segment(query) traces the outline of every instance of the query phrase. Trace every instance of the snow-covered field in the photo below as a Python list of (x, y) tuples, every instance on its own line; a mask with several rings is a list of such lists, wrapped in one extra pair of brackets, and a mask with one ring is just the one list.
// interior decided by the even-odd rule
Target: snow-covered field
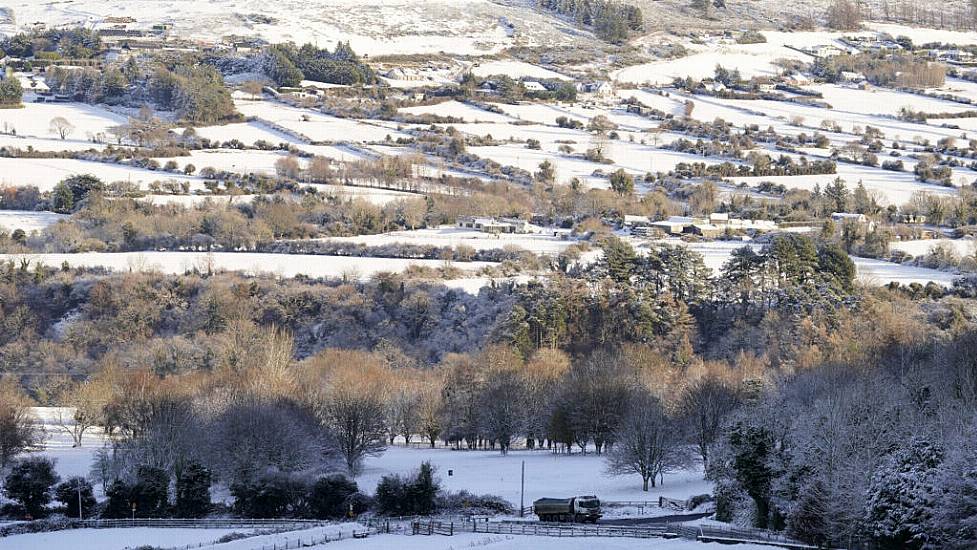
[(196, 176), (188, 176), (121, 165), (72, 159), (54, 158), (50, 159), (38, 158), (0, 158), (0, 186), (23, 186), (32, 185), (37, 187), (42, 191), (48, 191), (54, 188), (60, 181), (69, 176), (91, 174), (106, 183), (119, 182), (131, 182), (146, 190), (151, 182), (167, 183), (189, 183), (191, 191), (204, 190), (203, 179)]
[[(59, 266), (65, 262), (74, 267), (103, 267), (118, 271), (155, 271), (171, 274), (180, 274), (196, 269), (201, 271), (214, 270), (238, 271), (250, 274), (270, 274), (283, 277), (294, 277), (298, 275), (327, 278), (350, 277), (354, 279), (365, 280), (380, 272), (400, 272), (411, 266), (439, 268), (444, 266), (444, 262), (437, 260), (415, 260), (363, 257), (342, 257), (338, 256), (219, 252), (215, 253), (197, 252), (133, 252), (127, 253), (30, 254), (16, 255), (0, 255), (0, 261), (24, 259), (50, 266)], [(494, 265), (487, 262), (452, 262), (452, 266), (468, 273)]]
[[(0, 538), (0, 550), (127, 550), (145, 545), (164, 548), (183, 547), (196, 547), (200, 544), (213, 542), (225, 535), (244, 530), (224, 529), (159, 528), (119, 528), (117, 529), (79, 529), (19, 535)], [(210, 548), (225, 548), (221, 545)]]
[(502, 60), (496, 61), (481, 62), (472, 67), (471, 71), (473, 75), (481, 77), (490, 77), (494, 75), (506, 75), (515, 79), (529, 78), (542, 80), (549, 79), (570, 80), (570, 78), (559, 73), (539, 66), (516, 60)]
[(895, 251), (901, 251), (916, 256), (923, 256), (930, 253), (935, 247), (947, 247), (960, 257), (966, 256), (977, 257), (977, 240), (966, 238), (964, 239), (941, 239), (925, 240), (893, 241), (890, 245), (890, 250)]
[(422, 197), (418, 194), (402, 191), (379, 188), (373, 188), (369, 187), (323, 184), (310, 184), (306, 187), (311, 187), (325, 194), (338, 197), (342, 199), (361, 199), (377, 205), (382, 206), (394, 202), (405, 200), (416, 200)]
[[(366, 528), (357, 524), (342, 524), (284, 533), (258, 536), (220, 544), (203, 544), (235, 531), (208, 529), (86, 529), (17, 536), (0, 539), (0, 550), (125, 550), (144, 545), (167, 548), (186, 547), (208, 550), (253, 550), (263, 548), (296, 548), (302, 541), (319, 540), (325, 535), (336, 536), (341, 532), (344, 538), (318, 547), (342, 550), (388, 550), (393, 547), (402, 550), (456, 550), (460, 548), (485, 548), (491, 550), (590, 550), (597, 548), (604, 550), (720, 550), (728, 546), (678, 539), (566, 538), (462, 533), (449, 537), (410, 536), (390, 534), (376, 535), (363, 539), (351, 539), (352, 532), (363, 532)], [(736, 545), (737, 550), (763, 550), (771, 547), (751, 544)]]
[(237, 101), (237, 108), (243, 115), (272, 123), (305, 137), (314, 142), (382, 142), (389, 138), (395, 140), (406, 135), (392, 128), (386, 127), (378, 121), (366, 121), (338, 118), (313, 110), (294, 107), (285, 104), (265, 101), (254, 102), (250, 101)]
[(51, 128), (51, 120), (58, 117), (66, 118), (74, 128), (68, 137), (69, 140), (83, 142), (94, 136), (101, 136), (105, 139), (110, 139), (109, 128), (124, 124), (128, 121), (127, 117), (109, 111), (101, 107), (78, 103), (25, 103), (22, 109), (0, 109), (0, 128), (5, 134), (14, 132), (19, 136), (26, 136), (46, 138), (60, 138)]
[(474, 123), (478, 122), (503, 123), (514, 121), (511, 117), (492, 112), (464, 103), (452, 100), (446, 102), (430, 105), (425, 105), (398, 109), (401, 113), (415, 116), (426, 115), (433, 115), (443, 117), (451, 117), (461, 119), (467, 122)]
[[(162, 166), (171, 161), (175, 162), (181, 171), (190, 163), (199, 170), (208, 167), (221, 171), (226, 171), (245, 174), (275, 175), (275, 162), (289, 156), (287, 152), (279, 151), (220, 149), (212, 149), (210, 150), (193, 150), (189, 156), (156, 159)], [(307, 162), (303, 159), (298, 159), (300, 166), (304, 166)]]
[(455, 247), (461, 245), (469, 246), (477, 250), (498, 249), (509, 247), (521, 248), (535, 253), (556, 254), (575, 244), (575, 240), (555, 236), (553, 231), (529, 234), (508, 234), (494, 235), (472, 230), (463, 229), (452, 226), (443, 226), (435, 229), (422, 229), (411, 231), (399, 231), (374, 235), (336, 238), (329, 240), (359, 243), (374, 246), (379, 246), (398, 243)]
[(522, 45), (567, 43), (575, 37), (560, 31), (564, 23), (527, 9), (520, 3), (512, 5), (486, 0), (316, 0), (281, 0), (277, 2), (256, 2), (252, 0), (177, 0), (162, 4), (155, 0), (77, 0), (66, 3), (43, 3), (32, 0), (2, 0), (0, 7), (11, 7), (18, 23), (25, 26), (34, 21), (45, 21), (49, 27), (64, 25), (88, 26), (102, 22), (106, 17), (126, 14), (138, 20), (137, 28), (148, 28), (156, 23), (170, 23), (176, 36), (211, 41), (220, 36), (258, 36), (272, 42), (316, 43), (322, 46), (332, 46), (339, 41), (349, 41), (357, 53), (370, 55), (450, 52), (457, 55), (491, 54), (516, 44), (516, 35)]
[(67, 219), (68, 216), (51, 212), (24, 211), (8, 210), (0, 210), (0, 227), (10, 231), (20, 229), (28, 233), (44, 229), (62, 219)]
[(711, 492), (712, 484), (704, 479), (701, 469), (685, 470), (665, 475), (664, 484), (647, 492), (642, 491), (640, 476), (613, 476), (606, 473), (606, 463), (603, 457), (590, 452), (586, 454), (560, 455), (543, 450), (533, 451), (512, 451), (505, 457), (497, 451), (458, 451), (446, 449), (390, 447), (381, 457), (367, 459), (363, 473), (356, 480), (363, 490), (372, 493), (381, 476), (392, 473), (406, 474), (418, 468), (421, 462), (428, 461), (436, 468), (444, 489), (452, 491), (466, 490), (476, 494), (490, 494), (502, 497), (518, 506), (520, 495), (521, 462), (526, 464), (525, 498), (527, 502), (547, 496), (594, 494), (605, 500), (656, 501), (659, 495), (685, 499), (693, 495)]

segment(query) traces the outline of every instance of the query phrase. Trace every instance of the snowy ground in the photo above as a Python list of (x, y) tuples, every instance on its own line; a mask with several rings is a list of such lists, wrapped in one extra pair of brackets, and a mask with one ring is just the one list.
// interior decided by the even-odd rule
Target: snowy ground
[(604, 500), (657, 501), (660, 495), (682, 499), (695, 495), (712, 492), (712, 484), (704, 479), (700, 468), (665, 475), (664, 484), (647, 492), (642, 491), (640, 476), (612, 476), (607, 474), (605, 459), (590, 452), (586, 454), (560, 455), (545, 451), (512, 451), (505, 457), (497, 451), (456, 451), (443, 448), (407, 448), (400, 446), (390, 448), (380, 457), (367, 459), (364, 471), (356, 480), (362, 490), (372, 493), (381, 477), (389, 473), (407, 474), (418, 468), (421, 462), (430, 461), (437, 469), (444, 489), (452, 491), (464, 490), (477, 494), (490, 494), (502, 497), (518, 506), (520, 498), (520, 475), (522, 461), (526, 463), (525, 500), (527, 504), (538, 498), (593, 494)]
[(462, 229), (452, 226), (444, 226), (434, 229), (422, 229), (411, 231), (400, 231), (374, 235), (337, 238), (328, 240), (353, 242), (376, 246), (398, 243), (455, 247), (461, 245), (469, 246), (477, 250), (498, 249), (509, 247), (517, 247), (537, 253), (556, 254), (575, 244), (575, 240), (555, 236), (552, 231), (542, 233), (493, 235), (477, 231)]
[[(344, 541), (337, 543), (330, 543), (329, 548), (340, 550), (388, 550), (393, 547), (402, 550), (455, 550), (463, 548), (484, 548), (488, 550), (591, 550), (595, 549), (606, 550), (718, 550), (731, 548), (717, 543), (701, 543), (687, 540), (604, 538), (531, 537), (527, 536), (474, 534), (459, 534), (451, 537), (436, 537), (388, 535), (375, 536), (365, 539)], [(770, 547), (751, 544), (735, 545), (735, 550), (769, 550)]]
[(70, 141), (85, 141), (94, 136), (100, 136), (109, 140), (108, 129), (126, 123), (128, 118), (100, 107), (79, 103), (25, 103), (22, 109), (0, 109), (0, 128), (5, 134), (14, 132), (19, 136), (27, 136), (54, 139), (59, 137), (51, 129), (51, 120), (58, 117), (63, 117), (71, 123), (73, 130), (68, 137)]
[[(221, 36), (258, 36), (272, 42), (314, 43), (331, 47), (338, 41), (349, 41), (357, 53), (370, 55), (450, 52), (457, 55), (478, 55), (491, 54), (518, 43), (527, 45), (567, 43), (581, 34), (564, 32), (570, 25), (528, 9), (519, 2), (514, 5), (486, 0), (326, 0), (281, 0), (277, 2), (256, 2), (252, 0), (215, 0), (204, 2), (193, 0), (176, 0), (162, 5), (156, 0), (77, 0), (65, 3), (43, 3), (32, 0), (2, 0), (0, 7), (11, 7), (19, 25), (29, 26), (30, 22), (43, 21), (52, 27), (69, 24), (87, 26), (100, 23), (108, 16), (126, 14), (138, 20), (137, 28), (148, 28), (155, 23), (171, 23), (175, 36), (212, 41)], [(255, 15), (272, 18), (273, 23), (255, 22)]]
[(235, 106), (244, 115), (275, 124), (315, 142), (383, 142), (389, 137), (393, 140), (407, 136), (376, 121), (365, 121), (337, 118), (314, 110), (297, 108), (285, 104), (265, 101), (254, 102), (250, 101), (238, 101)]
[[(118, 529), (79, 529), (19, 535), (0, 538), (0, 550), (126, 550), (145, 545), (167, 548), (192, 545), (195, 549), (199, 544), (214, 542), (223, 536), (235, 532), (243, 532), (243, 530), (225, 529), (143, 528), (122, 528)], [(224, 549), (224, 545), (209, 547)]]
[[(461, 548), (486, 548), (492, 550), (522, 550), (530, 547), (536, 550), (591, 550), (596, 547), (605, 550), (717, 550), (728, 547), (724, 545), (683, 540), (650, 539), (566, 538), (461, 533), (451, 537), (437, 536), (374, 535), (364, 539), (351, 539), (352, 533), (365, 531), (364, 527), (357, 524), (344, 524), (278, 534), (258, 536), (221, 544), (203, 545), (235, 530), (206, 529), (85, 529), (16, 536), (0, 539), (0, 550), (126, 550), (143, 545), (162, 547), (192, 546), (206, 550), (253, 550), (277, 545), (282, 548), (304, 541), (342, 534), (344, 539), (316, 547), (340, 550), (388, 550), (393, 547), (402, 550), (455, 550)], [(735, 546), (739, 550), (763, 550), (771, 547), (748, 544)]]
[(114, 164), (62, 158), (45, 159), (39, 158), (0, 158), (0, 186), (22, 186), (31, 185), (36, 186), (42, 191), (49, 191), (64, 178), (74, 175), (90, 174), (107, 183), (116, 182), (131, 182), (146, 190), (152, 182), (189, 183), (192, 191), (206, 189), (201, 178)]
[(890, 244), (890, 251), (900, 251), (905, 252), (914, 256), (923, 256), (928, 254), (936, 247), (948, 247), (956, 253), (959, 257), (968, 256), (973, 257), (977, 256), (977, 240), (970, 238), (963, 239), (943, 239), (923, 240), (895, 241)]
[(417, 116), (424, 115), (431, 115), (458, 118), (470, 123), (484, 122), (493, 123), (500, 123), (513, 122), (513, 118), (495, 113), (464, 103), (453, 100), (436, 104), (404, 108), (399, 109), (400, 113)]
[[(400, 272), (411, 266), (438, 268), (445, 266), (442, 260), (416, 260), (381, 258), (253, 253), (157, 252), (135, 252), (129, 253), (28, 254), (20, 255), (0, 255), (0, 261), (11, 259), (18, 260), (24, 258), (50, 266), (60, 266), (64, 261), (75, 267), (102, 267), (119, 271), (156, 271), (172, 274), (181, 274), (194, 269), (205, 271), (209, 269), (243, 272), (247, 274), (270, 274), (283, 277), (303, 276), (330, 278), (348, 277), (365, 280), (380, 272)], [(452, 262), (451, 266), (469, 273), (495, 264), (487, 262)]]
[[(276, 173), (275, 164), (278, 160), (289, 157), (287, 152), (279, 151), (220, 149), (193, 150), (189, 156), (156, 159), (162, 167), (170, 161), (175, 162), (181, 171), (188, 165), (192, 164), (198, 171), (206, 167), (218, 170), (244, 174), (256, 174), (272, 176)], [(303, 168), (308, 162), (303, 159), (297, 159)]]
[(60, 220), (69, 218), (68, 216), (51, 212), (24, 211), (10, 210), (0, 210), (0, 227), (10, 231), (21, 229), (29, 234), (33, 231), (39, 231), (55, 223)]
[(569, 78), (557, 72), (536, 65), (514, 60), (502, 60), (500, 61), (491, 61), (479, 63), (474, 66), (471, 71), (473, 75), (480, 77), (490, 77), (494, 75), (506, 75), (515, 79), (529, 78), (534, 79), (549, 79), (570, 80)]

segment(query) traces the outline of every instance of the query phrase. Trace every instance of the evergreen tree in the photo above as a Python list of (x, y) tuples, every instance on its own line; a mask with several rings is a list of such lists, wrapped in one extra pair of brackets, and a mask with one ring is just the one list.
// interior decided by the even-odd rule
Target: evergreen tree
[(169, 475), (165, 470), (149, 466), (139, 466), (137, 470), (136, 481), (132, 488), (132, 500), (136, 507), (136, 516), (142, 518), (160, 518), (168, 516)]
[[(65, 514), (71, 518), (78, 518), (89, 519), (93, 517), (97, 504), (91, 483), (82, 477), (73, 477), (57, 486), (55, 490), (55, 499), (65, 507)], [(81, 507), (79, 511), (79, 504)]]
[(22, 506), (27, 514), (35, 518), (39, 518), (45, 516), (47, 504), (52, 501), (52, 488), (60, 480), (54, 469), (54, 461), (44, 457), (29, 457), (16, 462), (11, 469), (5, 480), (4, 487), (7, 497), (17, 502)]
[(181, 518), (198, 518), (206, 516), (211, 508), (211, 498), (210, 489), (212, 481), (211, 471), (196, 462), (192, 462), (184, 467), (176, 478), (175, 489), (175, 516)]

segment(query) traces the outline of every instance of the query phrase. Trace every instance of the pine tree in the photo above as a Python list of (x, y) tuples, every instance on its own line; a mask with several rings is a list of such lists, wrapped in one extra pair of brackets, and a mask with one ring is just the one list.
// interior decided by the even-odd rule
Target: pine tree
[(198, 518), (206, 516), (209, 512), (211, 507), (211, 500), (210, 489), (212, 476), (208, 469), (197, 463), (190, 463), (182, 469), (176, 479), (175, 490), (175, 516), (181, 518)]

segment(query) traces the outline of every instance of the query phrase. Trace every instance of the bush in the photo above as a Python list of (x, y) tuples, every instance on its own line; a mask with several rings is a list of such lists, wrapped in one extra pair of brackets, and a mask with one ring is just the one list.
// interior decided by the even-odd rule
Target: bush
[(120, 480), (116, 480), (108, 486), (105, 492), (107, 500), (101, 513), (101, 517), (107, 519), (120, 519), (130, 517), (131, 511), (130, 505), (132, 492), (132, 488), (127, 484)]
[(15, 462), (5, 481), (5, 492), (8, 497), (23, 506), (25, 513), (34, 518), (39, 518), (44, 516), (46, 512), (46, 506), (52, 501), (52, 488), (59, 481), (59, 477), (54, 470), (54, 461), (48, 458), (40, 457), (29, 457)]
[(382, 514), (399, 516), (414, 515), (426, 515), (432, 513), (435, 508), (435, 499), (440, 489), (439, 483), (434, 477), (434, 469), (429, 462), (424, 462), (413, 476), (405, 479), (397, 475), (389, 475), (382, 478), (377, 487), (375, 499), (378, 512)]
[(135, 515), (140, 518), (159, 518), (168, 515), (168, 499), (169, 475), (165, 470), (148, 466), (140, 466), (137, 470), (137, 481), (132, 487), (131, 497), (136, 506)]
[(211, 472), (206, 468), (196, 463), (191, 463), (182, 470), (176, 480), (176, 491), (175, 516), (181, 518), (198, 518), (206, 516), (211, 510), (211, 501), (210, 488), (212, 480)]
[(72, 518), (79, 518), (79, 505), (82, 519), (90, 518), (93, 516), (97, 507), (97, 502), (94, 496), (92, 484), (82, 477), (73, 477), (57, 486), (55, 490), (55, 499), (64, 505), (66, 515)]
[(457, 512), (483, 515), (502, 514), (510, 514), (514, 511), (511, 503), (500, 497), (493, 495), (476, 495), (463, 491), (455, 493), (447, 493), (440, 495), (437, 501), (437, 509), (442, 512)]
[(334, 475), (319, 479), (309, 491), (308, 502), (310, 514), (316, 519), (326, 519), (341, 518), (346, 515), (348, 508), (348, 502), (351, 496), (358, 493), (358, 487), (356, 483), (342, 475)]
[(235, 514), (244, 518), (264, 518), (303, 517), (307, 515), (308, 509), (307, 501), (308, 487), (306, 483), (299, 478), (290, 476), (286, 474), (268, 474), (250, 482), (236, 483), (231, 486), (230, 491), (235, 500), (234, 507)]

